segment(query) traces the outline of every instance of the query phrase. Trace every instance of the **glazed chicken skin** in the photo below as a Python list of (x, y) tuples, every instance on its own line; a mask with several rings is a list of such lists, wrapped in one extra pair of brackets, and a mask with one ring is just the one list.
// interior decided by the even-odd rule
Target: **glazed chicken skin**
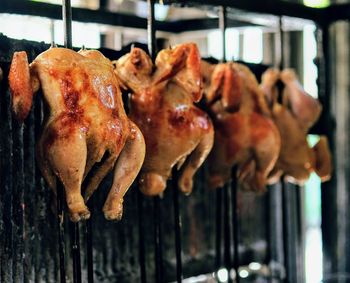
[(192, 191), (193, 183), (193, 176), (204, 161), (212, 148), (214, 135), (212, 123), (207, 114), (195, 106), (193, 102), (198, 102), (202, 96), (202, 91), (200, 69), (200, 57), (199, 52), (195, 44), (189, 43), (180, 45), (172, 49), (164, 49), (158, 54), (154, 66), (148, 55), (141, 49), (133, 48), (131, 52), (116, 61), (116, 72), (120, 80), (132, 93), (130, 97), (130, 117), (139, 127), (146, 139), (146, 157), (140, 174), (140, 189), (145, 195), (152, 196), (161, 194), (166, 187), (166, 181), (170, 177), (172, 168), (176, 166), (180, 169), (179, 188), (183, 193), (188, 194)]
[[(202, 72), (205, 82), (207, 82), (206, 95), (207, 103), (214, 121), (215, 131), (215, 140), (213, 149), (209, 157), (209, 179), (210, 187), (214, 188), (221, 187), (231, 179), (231, 168), (237, 165), (237, 173), (238, 181), (241, 187), (246, 190), (263, 191), (265, 187), (269, 173), (273, 168), (278, 157), (281, 143), (279, 134), (277, 129), (269, 117), (270, 114), (262, 92), (260, 90), (255, 77), (247, 67), (237, 63), (232, 63), (218, 64), (214, 68), (203, 61), (202, 64)], [(207, 71), (211, 69), (212, 73)]]
[[(270, 105), (273, 119), (280, 133), (282, 140), (281, 152), (273, 172), (270, 174), (269, 183), (273, 184), (277, 182), (282, 174), (286, 176), (287, 181), (302, 185), (309, 177), (310, 173), (314, 171), (320, 174), (324, 180), (330, 177), (331, 171), (331, 159), (327, 141), (324, 136), (314, 148), (309, 147), (306, 137), (308, 131), (318, 119), (323, 108), (318, 101), (306, 93), (300, 84), (294, 71), (290, 69), (286, 69), (281, 72), (278, 69), (270, 68), (263, 74), (261, 86)], [(280, 94), (277, 85), (279, 80), (283, 83), (284, 87), (282, 93)], [(282, 101), (280, 104), (277, 100), (279, 93), (282, 97)]]
[(37, 144), (37, 160), (42, 173), (49, 186), (56, 192), (56, 175), (63, 184), (71, 220), (75, 222), (81, 219), (89, 219), (90, 213), (84, 202), (81, 192), (82, 182), (92, 168), (95, 163), (100, 163), (98, 168), (91, 177), (86, 189), (85, 196), (86, 200), (91, 196), (107, 173), (114, 168), (114, 177), (112, 187), (103, 208), (106, 219), (115, 220), (121, 219), (123, 208), (123, 197), (141, 168), (145, 153), (145, 145), (143, 137), (137, 126), (129, 120), (124, 110), (118, 82), (113, 70), (113, 64), (99, 52), (92, 50), (82, 50), (78, 52), (63, 48), (51, 48), (40, 54), (29, 66), (26, 52), (15, 52), (10, 70), (9, 80), (13, 103), (13, 110), (18, 120), (23, 121), (29, 113), (32, 102), (33, 95), (41, 86), (47, 109), (42, 133)]

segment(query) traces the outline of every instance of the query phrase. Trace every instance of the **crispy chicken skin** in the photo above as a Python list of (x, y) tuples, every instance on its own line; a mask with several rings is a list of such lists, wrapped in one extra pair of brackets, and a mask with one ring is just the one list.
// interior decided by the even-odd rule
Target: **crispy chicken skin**
[[(311, 172), (315, 171), (324, 180), (329, 179), (331, 172), (331, 159), (327, 140), (323, 136), (318, 144), (312, 150), (308, 145), (306, 137), (308, 131), (318, 119), (322, 110), (322, 107), (319, 102), (304, 91), (294, 71), (290, 69), (286, 69), (280, 72), (278, 69), (270, 68), (263, 74), (262, 79), (261, 88), (270, 104), (273, 119), (281, 135), (282, 141), (282, 145), (280, 155), (273, 171), (269, 177), (269, 183), (273, 184), (277, 182), (283, 173), (287, 180), (293, 183), (302, 185), (307, 181)], [(282, 82), (284, 86), (282, 93), (278, 90), (277, 85), (278, 81)], [(278, 102), (278, 94), (282, 95), (281, 103)]]
[(143, 137), (137, 126), (128, 119), (123, 107), (118, 81), (113, 71), (112, 63), (99, 52), (92, 50), (82, 50), (78, 52), (63, 48), (52, 48), (40, 54), (29, 66), (26, 52), (15, 52), (10, 70), (9, 81), (12, 94), (13, 110), (18, 120), (23, 121), (29, 113), (34, 93), (41, 87), (47, 108), (43, 129), (37, 145), (37, 161), (45, 179), (50, 187), (56, 192), (56, 175), (65, 187), (66, 198), (71, 220), (76, 222), (82, 219), (88, 219), (90, 214), (81, 194), (81, 184), (95, 163), (100, 163), (98, 168), (87, 185), (85, 196), (85, 201), (89, 198), (109, 171), (114, 168), (114, 180), (103, 209), (106, 218), (112, 220), (121, 218), (123, 209), (123, 197), (141, 168), (145, 153), (145, 145)]
[(132, 92), (130, 98), (130, 118), (138, 125), (145, 137), (146, 143), (146, 157), (140, 174), (140, 189), (146, 195), (153, 196), (161, 194), (165, 190), (167, 180), (170, 176), (172, 167), (176, 166), (180, 170), (179, 189), (187, 195), (192, 191), (193, 183), (193, 176), (204, 161), (212, 148), (214, 132), (211, 121), (207, 115), (193, 104), (202, 98), (202, 90), (200, 68), (200, 55), (195, 44), (189, 43), (179, 45), (172, 49), (164, 49), (158, 54), (154, 66), (148, 55), (140, 49), (134, 47), (130, 52), (115, 62), (117, 75), (122, 83)]
[[(209, 182), (211, 187), (215, 188), (220, 187), (230, 180), (231, 176), (231, 168), (236, 165), (237, 169), (238, 180), (242, 188), (262, 192), (265, 187), (269, 173), (273, 168), (278, 157), (281, 143), (279, 134), (277, 128), (269, 117), (270, 113), (262, 92), (260, 90), (256, 79), (248, 68), (238, 63), (232, 63), (218, 64), (214, 68), (203, 61), (202, 64), (202, 72), (205, 82), (210, 81), (210, 86), (208, 83), (205, 93), (207, 103), (214, 121), (215, 131), (215, 140), (213, 149), (209, 157)], [(210, 67), (212, 72), (208, 71)]]

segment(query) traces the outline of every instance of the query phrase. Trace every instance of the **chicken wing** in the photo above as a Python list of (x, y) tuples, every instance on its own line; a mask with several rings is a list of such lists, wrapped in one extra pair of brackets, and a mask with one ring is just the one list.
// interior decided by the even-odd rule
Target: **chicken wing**
[(86, 199), (92, 194), (108, 172), (114, 168), (114, 181), (103, 209), (106, 219), (120, 219), (122, 212), (123, 197), (132, 182), (140, 170), (145, 154), (145, 146), (142, 134), (137, 127), (127, 117), (123, 106), (118, 81), (113, 71), (112, 63), (99, 52), (92, 50), (82, 50), (78, 53), (64, 48), (51, 48), (40, 54), (29, 66), (26, 52), (15, 52), (11, 66), (9, 80), (13, 101), (13, 109), (16, 116), (20, 121), (26, 118), (30, 110), (34, 92), (41, 87), (47, 107), (46, 115), (42, 133), (37, 144), (37, 161), (45, 179), (54, 192), (56, 191), (56, 175), (62, 183), (65, 189), (66, 198), (71, 220), (75, 222), (80, 220), (89, 218), (90, 213), (84, 202), (81, 192), (82, 182), (96, 162), (101, 164), (91, 178), (86, 190)]
[(172, 168), (176, 165), (180, 171), (179, 187), (182, 192), (189, 194), (192, 190), (193, 176), (204, 161), (212, 147), (214, 131), (211, 121), (207, 115), (193, 104), (202, 97), (202, 91), (200, 69), (200, 58), (198, 50), (195, 44), (190, 43), (179, 45), (172, 49), (164, 49), (159, 53), (153, 66), (151, 59), (143, 50), (135, 48), (129, 53), (121, 58), (115, 63), (117, 75), (122, 83), (132, 92), (130, 99), (130, 117), (140, 128), (145, 137), (146, 143), (146, 156), (140, 177), (140, 189), (146, 195), (152, 196), (161, 194), (165, 190), (167, 180), (170, 176)]

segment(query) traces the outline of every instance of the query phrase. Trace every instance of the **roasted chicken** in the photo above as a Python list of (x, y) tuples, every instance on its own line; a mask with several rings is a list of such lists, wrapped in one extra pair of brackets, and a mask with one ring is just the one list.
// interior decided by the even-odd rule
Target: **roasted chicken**
[(269, 173), (273, 168), (278, 157), (281, 143), (279, 134), (277, 128), (269, 117), (270, 113), (262, 92), (255, 77), (247, 67), (237, 63), (216, 64), (215, 68), (204, 61), (202, 63), (202, 72), (205, 82), (211, 82), (207, 86), (205, 93), (207, 103), (214, 121), (215, 131), (215, 140), (213, 149), (209, 157), (209, 180), (210, 186), (214, 188), (223, 186), (231, 177), (231, 168), (237, 165), (237, 175), (240, 186), (244, 189), (259, 191), (263, 191), (265, 187)]
[(176, 166), (180, 170), (179, 185), (180, 190), (186, 194), (191, 192), (193, 184), (193, 176), (204, 161), (212, 147), (214, 133), (211, 121), (205, 113), (195, 106), (193, 102), (198, 102), (202, 96), (202, 90), (200, 68), (200, 57), (199, 52), (195, 44), (189, 43), (179, 45), (172, 49), (164, 49), (158, 54), (154, 66), (149, 56), (143, 50), (135, 48), (115, 62), (117, 76), (125, 87), (132, 92), (130, 98), (130, 118), (138, 125), (145, 137), (146, 143), (146, 157), (140, 174), (140, 189), (146, 195), (152, 196), (161, 194), (165, 190), (167, 180), (171, 174), (172, 167)]
[(65, 189), (66, 200), (71, 220), (75, 222), (80, 220), (89, 218), (90, 214), (81, 194), (81, 187), (84, 179), (90, 171), (95, 163), (99, 163), (99, 167), (88, 182), (85, 194), (85, 201), (89, 198), (109, 171), (114, 168), (114, 177), (112, 187), (103, 208), (105, 217), (112, 220), (121, 218), (123, 209), (123, 197), (141, 168), (145, 153), (145, 145), (143, 137), (137, 126), (129, 120), (123, 107), (118, 81), (113, 71), (112, 63), (99, 52), (92, 50), (82, 50), (78, 52), (63, 48), (51, 48), (41, 54), (29, 65), (26, 52), (16, 52), (13, 57), (9, 77), (10, 88), (12, 93), (13, 110), (18, 120), (23, 121), (30, 111), (34, 93), (41, 87), (47, 108), (42, 134), (37, 144), (37, 160), (42, 173), (49, 186), (56, 192), (56, 176), (61, 181)]
[[(309, 130), (319, 118), (322, 108), (319, 102), (305, 92), (300, 84), (294, 71), (290, 69), (286, 69), (281, 72), (276, 69), (270, 68), (263, 74), (262, 79), (261, 87), (270, 105), (273, 119), (280, 133), (282, 140), (281, 152), (273, 172), (270, 174), (269, 183), (274, 183), (278, 181), (280, 177), (283, 173), (288, 181), (299, 184), (303, 184), (309, 177), (310, 173), (315, 170), (322, 175), (324, 180), (330, 177), (331, 164), (330, 155), (327, 142), (324, 137), (320, 140), (320, 144), (311, 149), (308, 144), (306, 137)], [(282, 84), (284, 90), (278, 89), (278, 81)], [(281, 98), (279, 103), (278, 99), (279, 94)]]
[(315, 154), (315, 160), (314, 169), (316, 174), (320, 177), (322, 182), (328, 181), (331, 177), (332, 169), (333, 171), (332, 164), (332, 159), (330, 150), (327, 137), (325, 136), (320, 136), (320, 139), (313, 148), (312, 148)]

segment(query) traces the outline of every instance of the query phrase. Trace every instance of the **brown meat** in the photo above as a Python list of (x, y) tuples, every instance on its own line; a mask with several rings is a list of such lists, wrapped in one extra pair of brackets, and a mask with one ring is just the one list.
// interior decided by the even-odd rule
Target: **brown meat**
[[(222, 186), (231, 178), (231, 168), (236, 165), (238, 168), (238, 180), (242, 188), (251, 190), (260, 191), (264, 190), (267, 180), (268, 175), (273, 168), (278, 157), (280, 146), (280, 137), (277, 128), (269, 117), (270, 113), (262, 92), (260, 90), (256, 79), (249, 69), (241, 64), (233, 63), (217, 64), (212, 73), (210, 86), (206, 91), (206, 96), (208, 105), (212, 114), (215, 127), (215, 140), (214, 147), (209, 159), (210, 186), (215, 188)], [(203, 72), (204, 76), (208, 76), (207, 72)], [(204, 69), (206, 64), (201, 65)]]
[(318, 100), (307, 94), (303, 88), (298, 80), (297, 76), (292, 69), (284, 69), (280, 74), (280, 78), (285, 86), (283, 95), (287, 97), (289, 106), (292, 112), (299, 124), (306, 134), (308, 131), (315, 123), (319, 118), (322, 111), (322, 107)]
[[(281, 72), (277, 69), (270, 68), (263, 74), (262, 79), (261, 87), (270, 106), (273, 120), (277, 127), (281, 135), (282, 143), (280, 154), (275, 167), (269, 177), (269, 184), (277, 183), (281, 175), (285, 175), (287, 181), (301, 185), (308, 180), (310, 173), (314, 171), (324, 179), (329, 178), (331, 169), (330, 160), (330, 155), (326, 141), (322, 138), (321, 144), (313, 149), (309, 147), (307, 140), (307, 132), (319, 118), (322, 108), (319, 102), (304, 91), (293, 70), (287, 68)], [(278, 90), (277, 84), (280, 79), (284, 86), (282, 93)], [(277, 101), (278, 95), (282, 95), (282, 104)]]
[(146, 53), (140, 49), (136, 48), (115, 62), (116, 72), (120, 80), (132, 93), (130, 99), (130, 117), (140, 128), (145, 137), (146, 143), (146, 156), (140, 179), (140, 189), (144, 194), (152, 196), (161, 194), (165, 190), (167, 180), (170, 176), (172, 167), (176, 165), (181, 171), (179, 182), (179, 188), (188, 195), (192, 189), (192, 180), (195, 173), (204, 161), (212, 147), (213, 141), (213, 127), (208, 115), (196, 107), (193, 103), (199, 101), (202, 96), (202, 91), (200, 69), (200, 58), (198, 50), (195, 44), (190, 43), (179, 45), (172, 49), (162, 50), (158, 55), (154, 66)]
[(322, 182), (328, 181), (331, 177), (332, 171), (333, 171), (332, 164), (332, 159), (329, 146), (327, 137), (325, 136), (320, 136), (320, 139), (314, 147), (312, 148), (315, 154), (315, 165), (314, 169), (316, 173), (321, 179)]
[(114, 181), (103, 209), (106, 219), (120, 219), (122, 215), (123, 197), (129, 187), (135, 178), (143, 162), (145, 151), (143, 136), (135, 124), (128, 119), (124, 110), (119, 85), (110, 61), (97, 51), (91, 51), (83, 50), (78, 53), (64, 48), (52, 48), (40, 54), (29, 66), (25, 52), (15, 53), (11, 66), (9, 80), (13, 98), (13, 107), (15, 114), (19, 120), (23, 120), (28, 115), (32, 102), (33, 93), (41, 86), (47, 107), (47, 112), (42, 133), (37, 145), (37, 158), (39, 166), (49, 186), (56, 192), (56, 175), (65, 187), (66, 199), (72, 222), (89, 218), (90, 214), (81, 194), (81, 186), (84, 179), (95, 163), (101, 162), (100, 166), (92, 177), (86, 189), (86, 199), (92, 194), (109, 171), (114, 168)]

